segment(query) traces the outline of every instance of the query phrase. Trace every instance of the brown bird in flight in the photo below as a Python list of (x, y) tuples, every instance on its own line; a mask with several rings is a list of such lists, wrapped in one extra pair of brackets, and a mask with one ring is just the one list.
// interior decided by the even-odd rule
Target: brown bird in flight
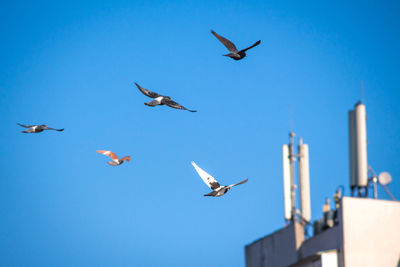
[(111, 157), (112, 161), (107, 162), (108, 164), (113, 166), (117, 166), (121, 164), (125, 161), (129, 162), (131, 159), (131, 157), (130, 156), (126, 156), (120, 159), (118, 157), (114, 152), (102, 150), (97, 150), (97, 153), (100, 153), (105, 155)]
[(177, 109), (186, 110), (192, 112), (198, 112), (195, 110), (190, 110), (184, 107), (178, 103), (174, 101), (168, 96), (164, 96), (151, 91), (146, 89), (135, 83), (135, 84), (140, 91), (145, 95), (149, 97), (154, 99), (153, 101), (146, 103), (144, 103), (145, 105), (153, 107), (159, 105), (166, 105), (173, 108)]
[(240, 60), (246, 57), (246, 51), (260, 44), (261, 42), (261, 40), (258, 41), (251, 46), (246, 48), (239, 51), (233, 43), (227, 39), (221, 36), (212, 30), (211, 29), (211, 33), (231, 52), (228, 54), (222, 56), (227, 56), (235, 60)]

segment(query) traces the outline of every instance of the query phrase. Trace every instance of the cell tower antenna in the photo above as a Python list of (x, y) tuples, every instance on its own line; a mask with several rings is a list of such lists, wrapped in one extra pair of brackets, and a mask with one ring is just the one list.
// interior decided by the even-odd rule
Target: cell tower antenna
[(361, 99), (361, 103), (363, 103), (364, 105), (365, 101), (365, 93), (364, 82), (362, 81), (361, 80), (360, 85)]
[(290, 114), (289, 123), (290, 133), (293, 132), (293, 107), (294, 106), (290, 105), (290, 111), (289, 109)]

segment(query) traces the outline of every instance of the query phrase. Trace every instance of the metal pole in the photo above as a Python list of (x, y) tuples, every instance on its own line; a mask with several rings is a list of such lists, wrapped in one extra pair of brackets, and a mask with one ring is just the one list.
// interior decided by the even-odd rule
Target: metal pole
[(296, 213), (295, 196), (296, 185), (295, 184), (295, 168), (294, 164), (296, 160), (296, 158), (294, 152), (294, 141), (295, 133), (291, 132), (289, 134), (290, 139), (289, 148), (290, 167), (291, 187), (291, 192), (292, 216), (291, 220), (294, 222), (296, 217)]
[(381, 184), (381, 185), (386, 192), (392, 200), (396, 200), (393, 195), (392, 195), (388, 189), (385, 185)]
[(372, 175), (373, 176), (369, 180), (373, 182), (373, 191), (374, 189), (373, 193), (374, 199), (377, 199), (378, 195), (377, 190), (378, 177), (375, 172), (372, 168), (372, 167), (368, 165), (368, 169)]
[(374, 197), (374, 199), (377, 199), (378, 196), (377, 193), (378, 195), (377, 190), (377, 186), (378, 178), (375, 176), (372, 177), (374, 192), (373, 191)]

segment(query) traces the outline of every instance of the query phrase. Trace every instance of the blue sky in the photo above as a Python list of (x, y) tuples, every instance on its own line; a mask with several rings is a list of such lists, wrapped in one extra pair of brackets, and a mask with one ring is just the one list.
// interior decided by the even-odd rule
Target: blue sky
[[(349, 182), (347, 113), (360, 98), (360, 81), (364, 83), (368, 122), (368, 162), (377, 172), (388, 171), (394, 177), (389, 189), (400, 200), (399, 134), (400, 130), (400, 74), (400, 5), (398, 1), (339, 2), (225, 1), (71, 1), (60, 3), (52, 1), (7, 1), (0, 10), (0, 106), (2, 130), (0, 134), (0, 257), (3, 266), (244, 266), (244, 245), (284, 226), (283, 213), (281, 145), (288, 142), (290, 109), (293, 109), (293, 129), (310, 147), (312, 219), (320, 218), (325, 197), (331, 197), (338, 185), (345, 184), (347, 196)], [(190, 164), (192, 160), (216, 177), (223, 184), (230, 184), (249, 178), (248, 184), (237, 187), (221, 198), (206, 198), (202, 195), (209, 192)], [(161, 94), (169, 95), (185, 106), (199, 111), (193, 113), (162, 107), (149, 108), (143, 105), (148, 99), (135, 88), (134, 81)], [(261, 39), (261, 45), (249, 51), (246, 59), (237, 62), (222, 56), (227, 50), (209, 33), (211, 28), (231, 40), (241, 49)], [(66, 131), (24, 135), (16, 122), (27, 124), (46, 124)], [(108, 166), (106, 157), (95, 152), (99, 149), (112, 150), (121, 156), (132, 155), (132, 161), (117, 167)], [(388, 199), (381, 189), (378, 196)]]

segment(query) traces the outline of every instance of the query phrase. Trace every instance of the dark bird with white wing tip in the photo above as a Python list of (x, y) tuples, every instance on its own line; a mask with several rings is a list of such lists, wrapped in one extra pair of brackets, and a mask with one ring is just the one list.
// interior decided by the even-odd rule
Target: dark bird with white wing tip
[(196, 163), (192, 161), (191, 164), (192, 164), (199, 175), (209, 188), (210, 187), (213, 191), (209, 193), (204, 195), (204, 196), (208, 196), (219, 197), (225, 194), (226, 193), (235, 186), (246, 183), (249, 179), (246, 179), (236, 184), (234, 184), (227, 186), (222, 186), (218, 183), (216, 179), (202, 169), (196, 165)]
[(149, 97), (154, 99), (153, 101), (146, 103), (144, 103), (145, 105), (153, 107), (159, 105), (166, 105), (173, 108), (177, 109), (186, 110), (192, 112), (198, 112), (195, 110), (190, 110), (184, 107), (178, 103), (174, 101), (168, 96), (164, 96), (151, 91), (146, 89), (135, 83), (135, 84), (140, 91), (145, 95)]
[(227, 56), (235, 60), (240, 60), (246, 57), (246, 51), (260, 44), (261, 42), (261, 40), (258, 41), (249, 47), (246, 48), (239, 51), (233, 43), (227, 39), (218, 34), (212, 30), (211, 29), (211, 33), (231, 52), (228, 54), (222, 56)]
[(25, 125), (18, 123), (17, 124), (25, 128), (29, 128), (21, 133), (39, 133), (45, 130), (53, 130), (58, 131), (62, 131), (65, 129), (56, 129), (49, 127), (46, 125), (45, 124), (41, 125)]

